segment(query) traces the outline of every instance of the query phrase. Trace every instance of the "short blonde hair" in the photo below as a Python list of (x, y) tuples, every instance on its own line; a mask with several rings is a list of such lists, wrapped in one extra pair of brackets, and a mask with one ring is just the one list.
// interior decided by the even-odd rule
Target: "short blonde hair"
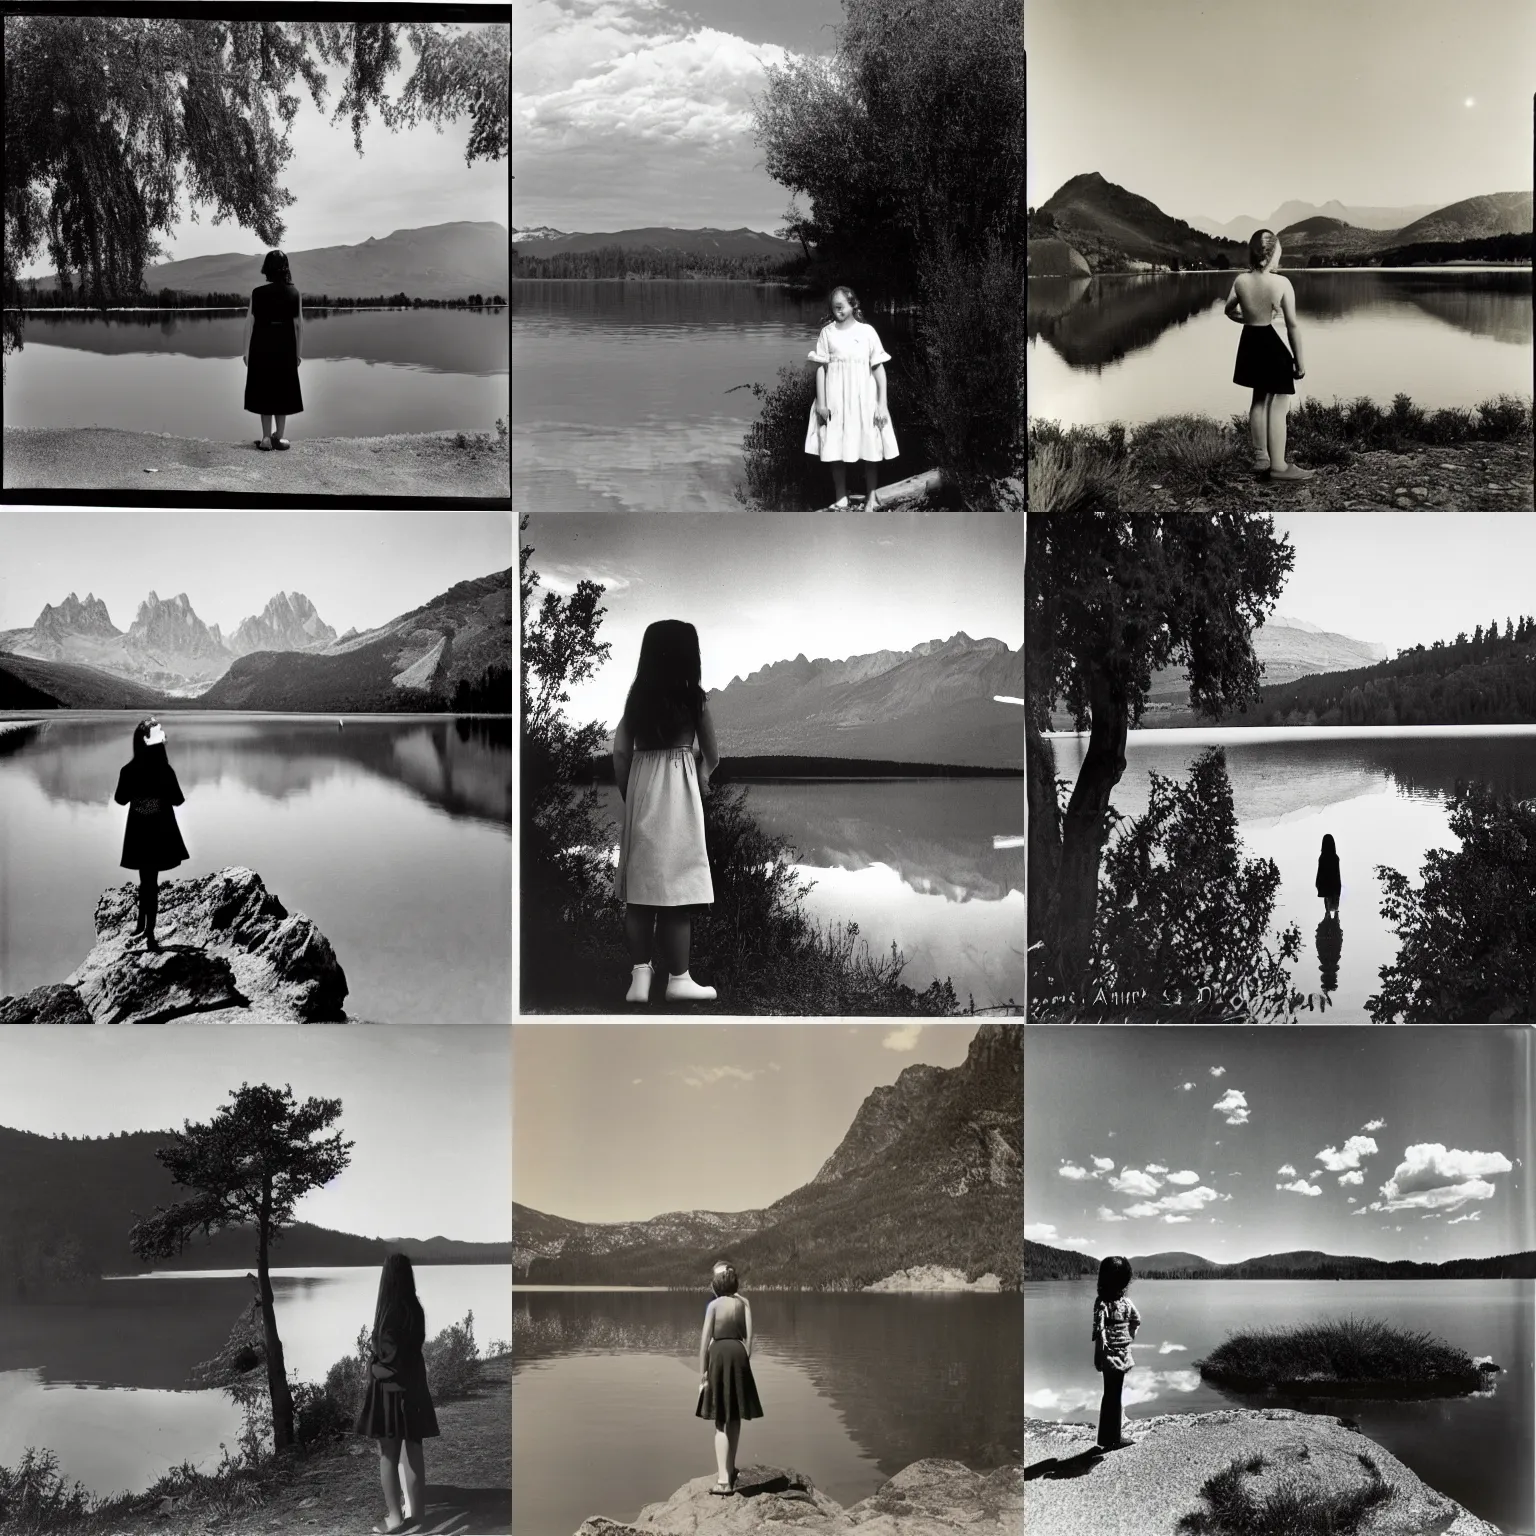
[(1260, 229), (1251, 236), (1248, 244), (1250, 269), (1257, 270), (1263, 267), (1269, 260), (1279, 243), (1278, 236), (1270, 229)]

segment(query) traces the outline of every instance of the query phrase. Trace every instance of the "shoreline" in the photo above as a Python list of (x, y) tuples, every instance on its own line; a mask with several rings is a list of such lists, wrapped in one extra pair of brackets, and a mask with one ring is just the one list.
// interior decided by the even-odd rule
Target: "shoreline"
[(276, 494), (470, 495), (510, 497), (510, 459), (505, 438), (499, 444), (491, 435), (448, 432), (352, 437), (304, 438), (299, 424), (290, 425), (291, 451), (261, 451), (256, 445), (257, 419), (250, 417), (253, 435), (239, 440), (219, 440), (97, 427), (4, 427), (3, 484), (8, 493), (36, 490), (131, 490), (151, 494), (164, 491)]

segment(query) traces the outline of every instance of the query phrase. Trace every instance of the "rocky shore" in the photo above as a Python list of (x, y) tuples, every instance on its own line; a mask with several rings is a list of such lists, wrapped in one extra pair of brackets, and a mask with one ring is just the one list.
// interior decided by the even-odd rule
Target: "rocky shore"
[(575, 1536), (756, 1536), (763, 1531), (787, 1528), (823, 1536), (1019, 1536), (1024, 1512), (1023, 1470), (1015, 1464), (982, 1474), (950, 1460), (926, 1459), (911, 1463), (872, 1495), (845, 1509), (816, 1488), (808, 1477), (793, 1469), (757, 1464), (740, 1467), (734, 1496), (712, 1495), (713, 1474), (691, 1480), (664, 1502), (647, 1505), (632, 1523), (595, 1515), (584, 1521)]
[(222, 441), (102, 428), (4, 428), (3, 481), (7, 490), (64, 490), (201, 491), (270, 494), (322, 494), (511, 497), (508, 444), (487, 434), (445, 432), (360, 438), (305, 438), (300, 417), (291, 425), (291, 450), (263, 452), (255, 445), (260, 426), (250, 417), (251, 432), (241, 439)]
[(1244, 1474), (1243, 1483), (1258, 1499), (1285, 1484), (1329, 1498), (1345, 1498), (1380, 1481), (1390, 1493), (1353, 1528), (1362, 1536), (1501, 1536), (1499, 1529), (1423, 1483), (1407, 1466), (1343, 1420), (1285, 1410), (1224, 1410), (1198, 1415), (1165, 1415), (1131, 1421), (1127, 1427), (1134, 1444), (1109, 1454), (1094, 1453), (1095, 1425), (1025, 1420), (1025, 1528), (1030, 1536), (1104, 1536), (1111, 1532), (1136, 1532), (1143, 1536), (1173, 1536), (1184, 1516), (1210, 1512), (1200, 1492), (1203, 1482), (1236, 1461), (1257, 1468)]
[(980, 1275), (973, 1281), (967, 1281), (964, 1271), (957, 1268), (928, 1264), (900, 1270), (862, 1288), (868, 1292), (915, 1292), (948, 1291), (999, 1292), (1002, 1288), (1000, 1277), (990, 1272)]
[(196, 1016), (203, 1022), (326, 1022), (343, 1020), (347, 981), (330, 943), (306, 915), (290, 912), (250, 868), (230, 867), (204, 877), (161, 882), (156, 952), (130, 936), (137, 919), (137, 885), (131, 881), (104, 891), (93, 915), (97, 941), (86, 958), (64, 982), (39, 987), (21, 997), (0, 998), (0, 1024), (111, 1024), (162, 1023)]

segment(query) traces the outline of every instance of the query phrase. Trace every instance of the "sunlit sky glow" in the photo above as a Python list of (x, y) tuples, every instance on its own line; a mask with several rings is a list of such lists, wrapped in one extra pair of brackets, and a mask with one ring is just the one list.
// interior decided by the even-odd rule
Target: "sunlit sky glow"
[(1427, 1262), (1531, 1250), (1536, 1243), (1528, 1170), (1532, 1153), (1532, 1035), (1521, 1029), (1405, 1027), (1388, 1031), (1302, 1026), (1288, 1028), (1036, 1028), (1025, 1032), (1025, 1201), (1028, 1238), (1097, 1256), (1184, 1251), (1224, 1263), (1293, 1249)]

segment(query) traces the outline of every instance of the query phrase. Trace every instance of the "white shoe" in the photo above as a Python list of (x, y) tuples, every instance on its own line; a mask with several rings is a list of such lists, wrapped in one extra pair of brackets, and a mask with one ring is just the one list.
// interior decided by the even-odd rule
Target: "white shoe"
[(718, 994), (714, 987), (700, 985), (693, 980), (689, 972), (685, 972), (680, 975), (669, 975), (665, 995), (667, 1000), (711, 1001), (716, 999)]
[(653, 977), (653, 969), (649, 962), (632, 967), (632, 978), (625, 1001), (631, 1003), (648, 1003)]

